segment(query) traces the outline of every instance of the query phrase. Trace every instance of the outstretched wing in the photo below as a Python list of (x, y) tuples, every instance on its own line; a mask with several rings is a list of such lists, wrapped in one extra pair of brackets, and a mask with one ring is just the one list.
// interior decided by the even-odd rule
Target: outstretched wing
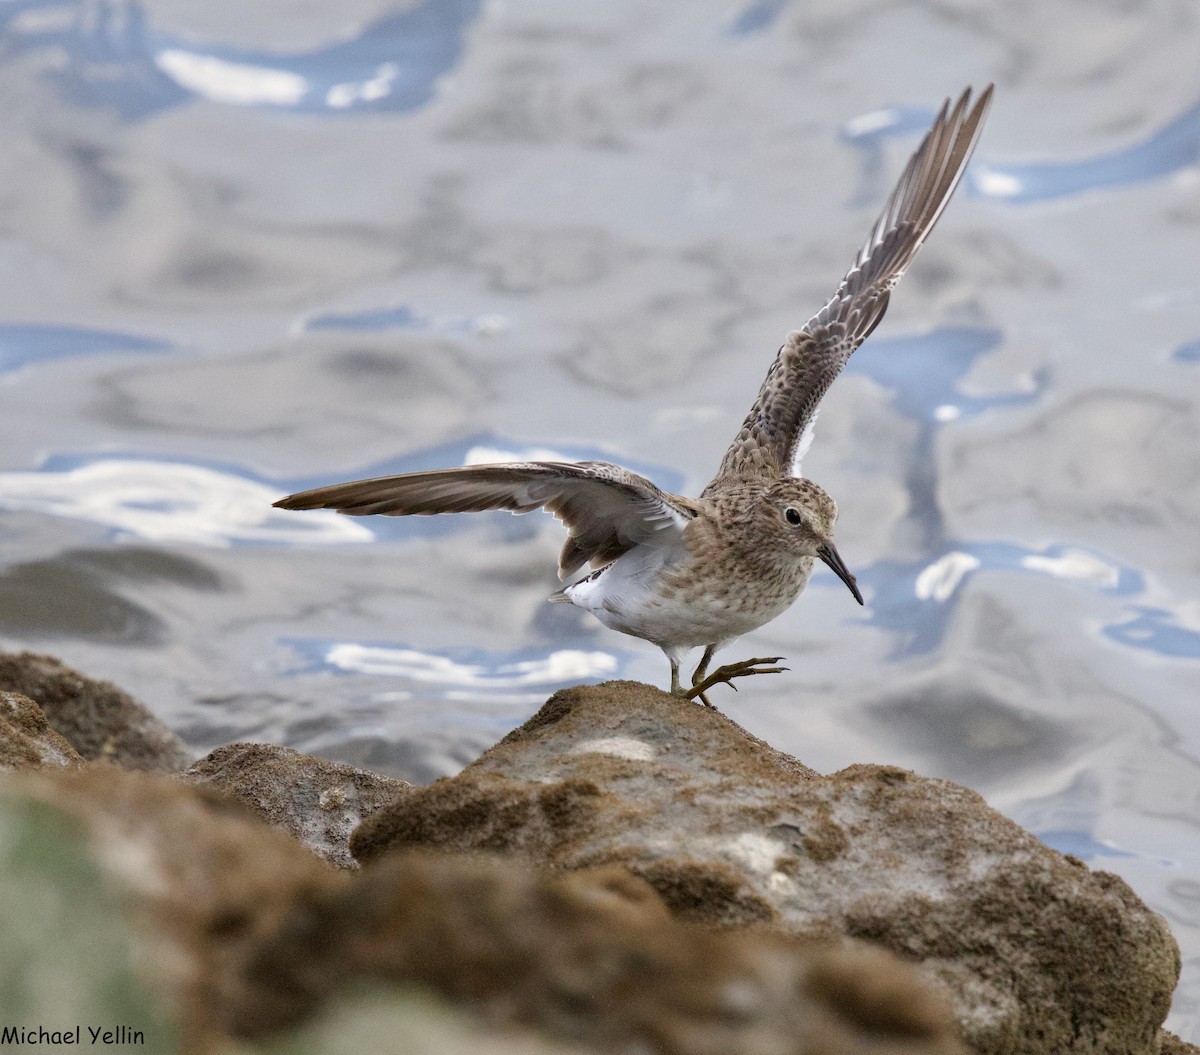
[(698, 509), (692, 501), (662, 491), (645, 478), (610, 463), (591, 461), (578, 463), (540, 462), (483, 465), (400, 475), (333, 485), (292, 495), (273, 503), (278, 507), (295, 510), (327, 508), (351, 515), (416, 515), (506, 509), (518, 514), (543, 507), (565, 523), (571, 534), (559, 558), (559, 579), (565, 578), (589, 562), (594, 568), (610, 562), (635, 545), (676, 540)]
[(800, 475), (799, 462), (809, 443), (820, 400), (849, 358), (883, 318), (891, 292), (933, 228), (955, 190), (974, 149), (994, 91), (990, 84), (970, 109), (971, 89), (966, 89), (952, 108), (947, 99), (929, 132), (908, 163), (868, 239), (832, 299), (803, 328), (790, 334), (769, 370), (756, 401), (724, 459), (713, 483), (730, 474)]

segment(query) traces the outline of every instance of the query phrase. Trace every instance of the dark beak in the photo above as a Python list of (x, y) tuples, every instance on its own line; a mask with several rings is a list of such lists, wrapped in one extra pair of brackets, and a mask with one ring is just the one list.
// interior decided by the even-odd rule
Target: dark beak
[(817, 556), (834, 571), (846, 585), (860, 605), (864, 604), (862, 596), (857, 586), (856, 578), (847, 568), (831, 540), (820, 545), (817, 550)]

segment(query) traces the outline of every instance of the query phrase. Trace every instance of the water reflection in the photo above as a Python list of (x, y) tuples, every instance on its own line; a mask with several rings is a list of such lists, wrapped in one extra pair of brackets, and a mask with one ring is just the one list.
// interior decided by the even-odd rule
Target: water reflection
[[(1145, 138), (1130, 146), (1069, 162), (1037, 162), (1004, 164), (977, 158), (968, 169), (962, 182), (971, 193), (1001, 201), (1022, 204), (1076, 195), (1102, 187), (1125, 187), (1165, 177), (1200, 162), (1200, 102)], [(863, 114), (844, 124), (840, 138), (864, 152), (867, 182), (872, 188), (883, 163), (883, 141), (926, 129), (934, 114), (933, 108), (894, 107)]]
[(38, 471), (0, 473), (0, 508), (86, 520), (113, 530), (117, 535), (153, 541), (221, 547), (257, 543), (324, 545), (367, 541), (375, 536), (360, 522), (329, 513), (299, 517), (270, 506), (282, 494), (278, 486), (260, 482), (234, 469), (133, 457), (102, 457), (75, 463), (57, 458)]
[(235, 106), (255, 106), (315, 113), (408, 110), (425, 104), (435, 93), (439, 78), (459, 64), (466, 28), (479, 16), (480, 0), (428, 0), (357, 28), (348, 38), (309, 50), (289, 54), (235, 47), (216, 42), (198, 44), (154, 28), (141, 3), (19, 0), (0, 8), (0, 44), (9, 56), (54, 48), (66, 54), (66, 63), (50, 74), (70, 100), (79, 106), (114, 108), (127, 119), (139, 119), (197, 97)]
[(925, 334), (892, 338), (874, 338), (860, 349), (850, 361), (846, 371), (863, 373), (890, 390), (893, 404), (899, 413), (914, 420), (941, 423), (977, 415), (989, 409), (1023, 405), (1033, 402), (1044, 391), (1048, 375), (1042, 370), (1014, 377), (1010, 391), (980, 396), (968, 395), (961, 390), (962, 381), (979, 359), (998, 347), (1002, 339), (1001, 331), (992, 328), (944, 327)]
[(167, 353), (174, 347), (168, 342), (118, 332), (66, 326), (10, 323), (0, 325), (0, 373), (7, 373), (29, 364), (46, 362), (58, 359), (113, 353)]
[(214, 593), (222, 588), (221, 577), (204, 563), (159, 549), (130, 545), (66, 551), (51, 558), (12, 564), (0, 571), (0, 632), (24, 642), (34, 639), (82, 639), (115, 646), (160, 644), (170, 639), (170, 626), (144, 599), (162, 588), (176, 588), (195, 593)]
[(788, 0), (755, 0), (745, 7), (730, 24), (728, 32), (735, 36), (745, 36), (765, 31), (774, 24), (787, 5)]
[(110, 330), (92, 330), (71, 326), (65, 326), (10, 323), (0, 326), (0, 373), (9, 373), (33, 362), (47, 362), (57, 359), (72, 359), (78, 356), (128, 352), (157, 353), (171, 352), (172, 346), (166, 341), (156, 341), (149, 337), (139, 337)]
[(984, 163), (974, 164), (965, 177), (977, 193), (997, 199), (1019, 203), (1027, 203), (1078, 194), (1101, 187), (1114, 186), (1126, 187), (1144, 181), (1160, 179), (1196, 163), (1200, 158), (1200, 104), (1196, 104), (1142, 141), (1125, 148), (1066, 163), (1048, 162), (1004, 165)]
[[(1031, 573), (1085, 584), (1113, 597), (1132, 598), (1145, 592), (1145, 580), (1137, 570), (1078, 547), (1050, 546), (1038, 551), (1010, 543), (957, 540), (934, 561), (880, 562), (864, 570), (859, 581), (872, 591), (872, 613), (869, 621), (894, 633), (897, 642), (891, 658), (927, 653), (940, 645), (952, 618), (953, 605), (962, 585), (972, 576), (988, 570)], [(1110, 628), (1104, 631), (1112, 639), (1153, 649), (1156, 637), (1148, 633), (1139, 640), (1135, 638), (1145, 628), (1138, 627), (1123, 635)], [(1166, 639), (1177, 646), (1182, 638), (1174, 634)], [(1175, 655), (1200, 655), (1194, 647), (1192, 653), (1164, 652)], [(1150, 611), (1133, 607), (1132, 611)]]
[(1135, 858), (1136, 854), (1116, 848), (1112, 843), (1096, 840), (1089, 832), (1068, 830), (1048, 830), (1034, 833), (1044, 844), (1064, 854), (1069, 854), (1087, 862), (1098, 857), (1121, 858)]
[(1136, 648), (1150, 650), (1160, 655), (1181, 658), (1200, 658), (1200, 630), (1180, 625), (1179, 617), (1161, 608), (1138, 606), (1133, 606), (1133, 618), (1117, 625), (1104, 628), (1104, 634), (1111, 640)]
[(388, 307), (351, 312), (319, 314), (303, 320), (300, 327), (304, 332), (327, 331), (380, 332), (397, 329), (424, 331), (442, 334), (472, 334), (482, 336), (491, 336), (503, 333), (510, 328), (511, 322), (505, 315), (492, 313), (471, 317), (426, 317), (406, 305)]
[[(847, 370), (865, 373), (890, 390), (892, 404), (901, 415), (919, 423), (918, 436), (907, 455), (907, 487), (910, 498), (909, 516), (923, 552), (939, 554), (934, 560), (880, 561), (860, 571), (860, 584), (871, 592), (871, 623), (889, 630), (896, 641), (890, 659), (929, 653), (942, 643), (959, 589), (971, 576), (988, 571), (1012, 571), (1039, 574), (1084, 584), (1115, 596), (1132, 598), (1145, 592), (1144, 578), (1138, 571), (1082, 547), (1057, 545), (1037, 550), (1011, 543), (953, 538), (947, 531), (938, 497), (937, 463), (933, 443), (935, 432), (946, 423), (999, 407), (1025, 405), (1039, 398), (1049, 379), (1044, 370), (1016, 378), (1011, 390), (985, 396), (964, 396), (960, 384), (976, 360), (1000, 344), (999, 331), (976, 328), (944, 328), (927, 335), (870, 342), (852, 360)], [(1104, 629), (1104, 634), (1113, 641), (1175, 657), (1200, 657), (1200, 636), (1160, 609), (1130, 607), (1135, 618)]]
[[(307, 639), (283, 639), (283, 643), (308, 661), (300, 674), (319, 670), (402, 679), (417, 683), (421, 697), (428, 700), (431, 692), (442, 699), (473, 700), (501, 697), (541, 703), (547, 692), (568, 684), (599, 681), (618, 675), (623, 661), (610, 652), (564, 648), (546, 652), (491, 653), (469, 649), (449, 649), (431, 653), (407, 646)], [(390, 691), (386, 697), (393, 700), (410, 698), (413, 693)]]

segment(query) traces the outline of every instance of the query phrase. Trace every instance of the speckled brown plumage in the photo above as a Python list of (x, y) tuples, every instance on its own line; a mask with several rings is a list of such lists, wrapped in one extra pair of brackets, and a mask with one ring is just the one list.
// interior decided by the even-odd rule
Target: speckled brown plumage
[[(833, 544), (836, 504), (817, 484), (800, 477), (800, 460), (808, 445), (821, 398), (854, 351), (882, 320), (892, 291), (937, 221), (966, 169), (991, 101), (990, 85), (972, 107), (969, 88), (952, 107), (948, 99), (905, 169), (861, 251), (829, 302), (781, 346), (751, 409), (715, 475), (697, 501), (665, 492), (643, 477), (606, 462), (534, 462), (472, 466), (340, 484), (289, 496), (275, 504), (288, 509), (332, 508), (347, 514), (417, 515), (497, 509), (521, 512), (544, 507), (564, 522), (570, 534), (559, 558), (559, 576), (565, 579), (587, 565), (594, 570), (550, 598), (584, 607), (609, 627), (658, 644), (670, 658), (673, 692), (707, 702), (706, 690), (734, 678), (778, 671), (775, 658), (750, 660), (706, 672), (715, 650), (783, 613), (805, 587), (817, 558), (830, 566), (862, 604), (862, 595)], [(688, 690), (679, 681), (681, 654), (696, 646), (706, 649)]]

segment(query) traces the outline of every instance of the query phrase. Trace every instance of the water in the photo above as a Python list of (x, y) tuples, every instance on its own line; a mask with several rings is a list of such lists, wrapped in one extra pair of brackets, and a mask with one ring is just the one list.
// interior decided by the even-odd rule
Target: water
[(833, 289), (941, 97), (995, 79), (998, 99), (971, 174), (874, 336), (829, 394), (805, 469), (840, 500), (839, 548), (865, 590), (865, 610), (822, 568), (800, 605), (737, 647), (737, 655), (786, 654), (793, 670), (719, 699), (736, 721), (823, 771), (870, 760), (964, 781), (1052, 845), (1122, 875), (1169, 920), (1186, 954), (1171, 1027), (1200, 1041), (1200, 602), (1200, 288), (1200, 102), (1195, 85), (1200, 9), (1172, 0), (1103, 5), (1057, 0), (1013, 18), (972, 5), (742, 4), (521, 3), (129, 4), (13, 0), (0, 13), (3, 152), (0, 156), (0, 642), (48, 651), (141, 697), (199, 751), (236, 738), (275, 741), (422, 780), (455, 770), (523, 719), (558, 685), (619, 676), (666, 682), (664, 657), (561, 606), (547, 606), (561, 529), (542, 515), (363, 521), (270, 509), (282, 493), (341, 479), (515, 456), (606, 457), (693, 494), (708, 480), (778, 345)]

